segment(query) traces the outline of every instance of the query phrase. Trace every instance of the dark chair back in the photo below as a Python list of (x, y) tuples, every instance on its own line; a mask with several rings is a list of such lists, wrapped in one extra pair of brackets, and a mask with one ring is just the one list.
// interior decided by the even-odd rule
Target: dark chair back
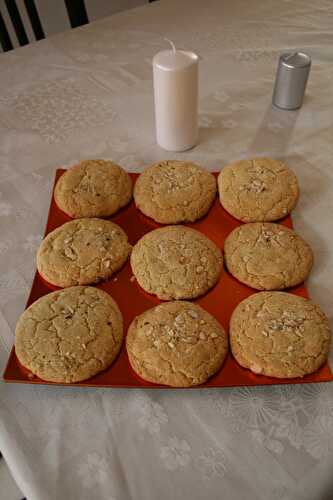
[[(29, 40), (19, 11), (15, 0), (5, 0), (5, 4), (18, 41), (21, 46), (29, 44), (34, 40)], [(89, 22), (85, 5), (84, 0), (64, 0), (71, 27), (74, 28), (88, 23)], [(34, 35), (36, 41), (45, 38), (45, 35), (36, 5), (34, 0), (24, 0), (24, 4)], [(3, 51), (8, 51), (14, 49), (13, 44), (11, 39), (2, 14), (0, 10), (0, 41)]]

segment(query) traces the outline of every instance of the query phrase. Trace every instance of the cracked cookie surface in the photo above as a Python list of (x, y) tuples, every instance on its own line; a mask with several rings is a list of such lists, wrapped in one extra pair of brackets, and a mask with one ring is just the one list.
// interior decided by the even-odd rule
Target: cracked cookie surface
[(73, 218), (92, 217), (104, 217), (113, 215), (121, 208), (128, 204), (132, 196), (132, 180), (126, 171), (112, 161), (100, 160), (85, 160), (67, 170), (59, 179), (56, 185), (54, 193), (55, 200), (59, 208)]
[(64, 224), (47, 235), (40, 245), (37, 255), (37, 268), (41, 276), (50, 283), (62, 287), (66, 287), (74, 285), (81, 285), (93, 283), (110, 278), (114, 272), (120, 269), (127, 259), (131, 250), (131, 246), (128, 242), (127, 236), (121, 227), (107, 220), (88, 218), (74, 220)]
[(242, 160), (236, 163), (224, 167), (220, 173), (218, 179), (218, 185), (220, 201), (224, 209), (237, 219), (245, 222), (274, 221), (284, 217), (292, 211), (296, 204), (299, 196), (299, 188), (296, 175), (283, 163), (279, 161), (267, 158), (258, 158), (251, 160)]
[(302, 283), (311, 271), (313, 260), (313, 254), (309, 245), (292, 230), (275, 223), (250, 223), (239, 226), (230, 233), (224, 242), (224, 257), (226, 266), (230, 273), (240, 281), (253, 288), (261, 290), (277, 290), (287, 288)]
[(328, 320), (319, 307), (303, 297), (283, 292), (261, 292), (253, 295), (241, 302), (234, 311), (230, 321), (230, 341), (232, 353), (239, 364), (255, 373), (280, 378), (302, 377), (307, 374), (315, 372), (326, 360), (329, 350), (331, 334)]
[(113, 362), (121, 347), (123, 336), (123, 322), (121, 313), (115, 301), (105, 292), (93, 287), (85, 287), (77, 286), (54, 292), (40, 298), (24, 311), (17, 323), (15, 337), (15, 350), (20, 363), (43, 380), (61, 383), (71, 383), (85, 380), (105, 369)]
[(146, 311), (134, 319), (129, 328), (126, 340), (126, 345), (130, 363), (135, 372), (144, 379), (151, 382), (178, 387), (187, 387), (201, 384), (220, 369), (228, 351), (228, 337), (224, 330), (217, 320), (202, 308), (189, 302), (181, 301), (175, 301), (162, 304)]
[(223, 260), (222, 254), (218, 247), (209, 239), (198, 231), (180, 225), (178, 226), (169, 226), (151, 231), (142, 237), (133, 248), (131, 256), (131, 264), (133, 272), (139, 284), (146, 292), (157, 295), (161, 300), (186, 299), (194, 298), (205, 293), (216, 284), (222, 270)]
[(192, 222), (200, 218), (206, 214), (210, 208), (214, 200), (216, 193), (216, 180), (212, 174), (200, 167), (192, 163), (181, 161), (174, 160), (170, 161), (164, 161), (155, 164), (149, 167), (140, 175), (135, 184), (134, 189), (134, 198), (136, 206), (146, 215), (150, 217), (159, 223), (166, 224), (170, 224), (184, 222)]

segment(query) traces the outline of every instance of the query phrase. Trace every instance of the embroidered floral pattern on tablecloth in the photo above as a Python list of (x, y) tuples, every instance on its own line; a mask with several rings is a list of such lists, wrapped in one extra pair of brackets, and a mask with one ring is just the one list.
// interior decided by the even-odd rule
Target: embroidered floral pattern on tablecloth
[(168, 423), (168, 417), (164, 410), (164, 408), (158, 403), (150, 400), (143, 403), (141, 409), (141, 415), (138, 420), (140, 427), (147, 430), (151, 434), (155, 434), (160, 432), (162, 425)]
[(105, 458), (99, 452), (95, 451), (87, 454), (84, 462), (82, 462), (78, 469), (78, 474), (84, 486), (88, 488), (92, 488), (95, 485), (106, 483), (108, 479), (108, 470), (109, 466)]
[(226, 458), (224, 453), (222, 449), (212, 447), (207, 449), (199, 456), (198, 463), (201, 470), (205, 479), (210, 480), (213, 478), (223, 478), (225, 474), (226, 470)]
[(187, 441), (183, 439), (176, 437), (170, 437), (167, 442), (167, 444), (161, 447), (160, 456), (164, 465), (167, 470), (173, 471), (186, 466), (190, 464), (191, 458), (190, 454), (191, 450), (191, 447)]
[(318, 415), (311, 424), (305, 427), (303, 437), (304, 446), (307, 452), (311, 454), (314, 459), (321, 460), (328, 460), (328, 455), (333, 456), (333, 446), (331, 438), (333, 434), (333, 417), (326, 415)]
[(2, 112), (13, 127), (33, 130), (39, 133), (47, 142), (52, 143), (68, 139), (69, 135), (76, 133), (80, 130), (103, 125), (108, 121), (114, 119), (115, 114), (110, 105), (102, 105), (102, 100), (93, 89), (95, 84), (73, 78), (67, 78), (50, 81), (46, 81), (39, 85), (15, 95), (10, 94), (4, 98), (0, 99), (0, 103), (4, 108)]

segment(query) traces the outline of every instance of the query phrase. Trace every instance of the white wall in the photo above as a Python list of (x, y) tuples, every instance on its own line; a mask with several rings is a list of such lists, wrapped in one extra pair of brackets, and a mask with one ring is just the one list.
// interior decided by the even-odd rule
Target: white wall
[(148, 2), (150, 0), (85, 0), (85, 3), (88, 15), (89, 20), (91, 21), (106, 17), (115, 13), (142, 5)]
[(64, 31), (71, 28), (67, 12), (64, 1), (60, 0), (35, 0), (36, 7), (38, 11), (41, 22), (45, 35), (47, 36)]

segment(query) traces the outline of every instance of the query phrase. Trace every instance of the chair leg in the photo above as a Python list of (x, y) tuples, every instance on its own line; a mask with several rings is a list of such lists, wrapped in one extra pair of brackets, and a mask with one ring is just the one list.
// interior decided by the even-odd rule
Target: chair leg
[(89, 23), (89, 22), (85, 6), (84, 0), (65, 0), (65, 3), (69, 18), (72, 29), (73, 28)]
[(45, 36), (34, 0), (24, 0), (25, 7), (27, 11), (32, 28), (33, 29), (36, 40), (40, 40), (45, 38)]
[(16, 33), (17, 38), (21, 46), (29, 44), (29, 42), (23, 23), (18, 9), (15, 0), (5, 0), (5, 3), (12, 22), (14, 28)]
[(0, 11), (0, 41), (3, 51), (8, 51), (13, 49), (13, 46), (8, 32), (3, 18)]

